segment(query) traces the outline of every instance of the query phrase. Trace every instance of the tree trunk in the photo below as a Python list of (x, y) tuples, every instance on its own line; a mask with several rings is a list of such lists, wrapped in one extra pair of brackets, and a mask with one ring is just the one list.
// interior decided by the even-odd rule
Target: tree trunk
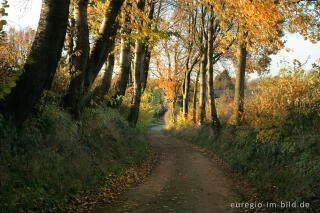
[[(131, 20), (130, 14), (127, 13), (126, 14), (124, 10), (122, 16), (125, 23), (122, 27), (121, 32), (121, 39), (120, 60), (120, 74), (118, 79), (116, 83), (115, 89), (116, 93), (115, 94), (112, 98), (117, 100), (115, 106), (115, 107), (119, 107), (121, 105), (122, 101), (122, 96), (124, 96), (128, 84), (129, 78), (131, 71), (130, 44), (130, 42), (126, 37), (126, 36), (131, 34), (131, 29), (126, 26), (126, 23), (129, 23)], [(131, 8), (132, 4), (130, 3), (126, 3), (125, 7), (130, 6)], [(120, 97), (120, 99), (116, 98)]]
[[(134, 83), (133, 84), (134, 79), (133, 81), (134, 77), (133, 78), (134, 72), (133, 74), (134, 70), (135, 63), (133, 63), (135, 62), (131, 63), (131, 70), (130, 68), (128, 83), (127, 87), (132, 87)], [(132, 45), (132, 47), (135, 51), (135, 44), (137, 43), (133, 42)], [(133, 55), (132, 58), (134, 58), (134, 54), (131, 55)]]
[(113, 73), (115, 62), (115, 55), (116, 54), (113, 53), (109, 54), (107, 61), (105, 64), (105, 71), (103, 79), (102, 84), (104, 88), (103, 89), (103, 93), (104, 95), (108, 93), (110, 88), (112, 79)]
[[(87, 64), (87, 67), (82, 77), (78, 80), (74, 77), (73, 81), (79, 81), (77, 82), (71, 82), (71, 86), (73, 84), (75, 85), (73, 89), (69, 88), (69, 100), (76, 100), (72, 105), (72, 112), (81, 112), (86, 103), (89, 97), (90, 91), (94, 81), (106, 60), (109, 53), (111, 52), (115, 38), (117, 30), (119, 25), (116, 19), (120, 11), (122, 5), (124, 1), (115, 0), (111, 0), (107, 9), (105, 15), (103, 22), (100, 28), (98, 37), (92, 48)], [(76, 93), (71, 91), (79, 91)]]
[(75, 20), (73, 15), (74, 13), (73, 9), (71, 10), (70, 11), (70, 15), (68, 23), (67, 34), (67, 53), (69, 57), (68, 59), (69, 67), (69, 72), (71, 76), (72, 74), (72, 67), (71, 65), (73, 64), (72, 59), (72, 57), (74, 53), (74, 36), (75, 24)]
[(14, 122), (18, 125), (22, 124), (27, 118), (41, 97), (43, 90), (49, 85), (51, 85), (61, 54), (65, 38), (69, 13), (69, 8), (70, 0), (43, 0), (38, 30), (31, 48), (30, 53), (24, 66), (24, 72), (21, 76), (16, 86), (12, 91), (12, 92), (7, 98), (8, 110), (11, 115)]
[(187, 64), (186, 69), (185, 77), (183, 85), (183, 114), (185, 119), (187, 118), (189, 106), (187, 105), (189, 105), (190, 87), (190, 83), (191, 73), (194, 67), (198, 62), (199, 60), (199, 56), (196, 56), (191, 64), (190, 68)]
[(92, 49), (88, 63), (87, 76), (86, 74), (85, 84), (86, 92), (89, 92), (93, 83), (102, 67), (105, 62), (108, 55), (112, 49), (114, 42), (117, 30), (119, 26), (116, 20), (121, 8), (123, 1), (115, 0), (111, 0), (108, 7), (102, 24), (99, 31), (99, 35)]
[(244, 42), (239, 45), (238, 50), (238, 61), (236, 75), (235, 93), (234, 100), (234, 107), (235, 121), (236, 125), (239, 125), (241, 121), (241, 117), (244, 110), (244, 98), (245, 78), (246, 64), (247, 54), (246, 45)]
[[(149, 67), (151, 56), (151, 50), (149, 46), (145, 43), (137, 39), (135, 46), (135, 53), (134, 74), (133, 72), (134, 80), (134, 90), (133, 103), (130, 110), (130, 114), (128, 119), (132, 126), (136, 126), (138, 120), (140, 103), (141, 101), (141, 97), (143, 92), (146, 87)], [(150, 9), (149, 12), (148, 17), (151, 21), (153, 19), (155, 2), (153, 0), (149, 2)], [(144, 11), (145, 5), (145, 0), (139, 0), (137, 6), (139, 10)], [(140, 21), (140, 24), (143, 25), (143, 21)]]
[(214, 30), (214, 23), (213, 10), (211, 9), (209, 13), (208, 28), (208, 96), (210, 105), (210, 114), (213, 128), (220, 128), (220, 122), (218, 118), (216, 110), (214, 93), (213, 76), (213, 64), (214, 62), (213, 57), (214, 52), (213, 49), (214, 49), (213, 45), (214, 41), (213, 42)]
[(103, 100), (105, 95), (108, 94), (109, 89), (110, 89), (112, 78), (114, 67), (115, 61), (115, 57), (114, 52), (112, 52), (109, 54), (104, 66), (104, 72), (101, 84), (97, 87), (95, 89), (93, 93), (94, 97), (94, 99), (101, 100)]
[(207, 42), (205, 41), (206, 44), (203, 46), (205, 46), (203, 50), (201, 58), (200, 71), (200, 91), (199, 116), (199, 123), (202, 124), (204, 123), (206, 112), (206, 108), (205, 110), (206, 104), (206, 81), (207, 63), (207, 50), (208, 52)]
[(84, 94), (84, 84), (85, 72), (87, 68), (87, 64), (89, 57), (89, 53), (90, 49), (89, 44), (89, 32), (87, 20), (87, 16), (88, 0), (76, 0), (74, 3), (74, 12), (75, 28), (74, 37), (75, 47), (72, 55), (70, 56), (72, 64), (70, 66), (70, 72), (73, 76), (68, 91), (67, 95), (65, 97), (64, 102), (66, 107), (70, 107), (73, 114), (74, 114), (77, 118), (80, 114), (81, 109), (78, 103), (80, 102), (81, 98)]
[(196, 122), (196, 109), (197, 95), (198, 85), (200, 73), (198, 70), (195, 82), (194, 90), (193, 99), (193, 120), (195, 124)]
[(185, 76), (183, 91), (183, 115), (186, 120), (187, 118), (188, 112), (189, 96), (190, 88), (190, 84), (191, 72), (188, 71), (190, 70), (187, 70)]
[[(152, 48), (149, 44), (146, 44), (145, 48), (145, 57), (144, 66), (144, 70), (141, 77), (142, 77), (141, 81), (142, 85), (142, 91), (144, 92), (146, 88), (147, 84), (148, 75), (149, 71), (149, 67), (151, 58), (151, 54)], [(149, 3), (150, 8), (149, 11), (148, 16), (149, 20), (153, 20), (154, 16), (155, 8), (155, 0), (151, 0)], [(151, 25), (150, 23), (148, 27), (151, 27)], [(149, 40), (149, 38), (146, 39)]]
[(105, 70), (102, 83), (102, 93), (100, 94), (104, 95), (108, 93), (111, 85), (112, 78), (115, 62), (115, 57), (114, 53), (110, 53), (105, 64)]
[(177, 98), (178, 97), (174, 96), (171, 109), (171, 115), (173, 124), (177, 123), (176, 122), (176, 106)]
[(122, 101), (122, 96), (124, 96), (128, 84), (129, 76), (131, 69), (130, 49), (130, 43), (126, 41), (126, 40), (123, 36), (121, 39), (120, 59), (120, 72), (119, 77), (116, 83), (115, 90), (116, 92), (114, 96), (113, 95), (113, 99), (120, 97), (120, 99), (116, 102), (115, 106), (118, 107), (119, 107)]
[(146, 89), (148, 76), (150, 63), (151, 57), (151, 50), (149, 49), (151, 49), (147, 44), (146, 46), (145, 55), (144, 66), (143, 75), (140, 77), (142, 77), (141, 81), (142, 79), (141, 85), (142, 83), (142, 92), (146, 91), (144, 90)]
[(129, 118), (128, 119), (131, 124), (135, 127), (138, 120), (139, 110), (141, 99), (142, 86), (141, 83), (141, 72), (142, 72), (144, 68), (145, 52), (145, 46), (141, 41), (137, 40), (135, 48), (135, 64), (133, 76), (134, 76), (134, 88), (133, 105), (131, 106)]
[(134, 67), (134, 63), (131, 63), (131, 68), (129, 74), (128, 83), (127, 87), (132, 87), (133, 83), (133, 75)]
[(190, 79), (193, 68), (199, 60), (199, 55), (196, 56), (190, 67), (189, 64), (191, 61), (193, 51), (194, 47), (194, 41), (196, 30), (195, 30), (197, 23), (197, 12), (193, 11), (188, 17), (188, 21), (187, 36), (188, 40), (187, 47), (187, 52), (188, 50), (186, 65), (185, 64), (186, 69), (184, 78), (183, 89), (183, 116), (186, 121), (189, 111), (189, 103), (190, 83)]

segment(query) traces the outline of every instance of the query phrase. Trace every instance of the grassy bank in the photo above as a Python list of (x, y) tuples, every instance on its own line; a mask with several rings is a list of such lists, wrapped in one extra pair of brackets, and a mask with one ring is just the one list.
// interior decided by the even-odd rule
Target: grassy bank
[(0, 212), (21, 212), (40, 211), (47, 212), (54, 209), (56, 211), (62, 210), (72, 197), (81, 191), (96, 191), (110, 173), (116, 174), (134, 165), (138, 165), (149, 156), (149, 143), (140, 130), (131, 128), (125, 119), (115, 110), (108, 108), (87, 109), (76, 122), (69, 113), (54, 105), (47, 105), (42, 108), (38, 114), (26, 122), (23, 128), (19, 130), (3, 120), (0, 121), (0, 208)]

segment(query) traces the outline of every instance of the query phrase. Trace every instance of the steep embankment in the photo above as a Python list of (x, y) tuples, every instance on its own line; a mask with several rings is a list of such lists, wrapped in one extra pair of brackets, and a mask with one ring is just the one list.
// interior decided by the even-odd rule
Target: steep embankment
[[(96, 108), (86, 109), (79, 120), (74, 120), (68, 112), (54, 105), (43, 106), (39, 113), (25, 123), (24, 128), (18, 129), (4, 120), (0, 120), (0, 212), (65, 212), (67, 208), (72, 212), (78, 212), (83, 208), (85, 213), (93, 201), (91, 195), (101, 194), (101, 188), (110, 174), (116, 175), (133, 167), (141, 165), (149, 156), (149, 142), (141, 130), (131, 128), (127, 121), (122, 117), (118, 111), (108, 108)], [(111, 197), (107, 192), (106, 197)], [(72, 200), (78, 202), (73, 202), (69, 205)]]

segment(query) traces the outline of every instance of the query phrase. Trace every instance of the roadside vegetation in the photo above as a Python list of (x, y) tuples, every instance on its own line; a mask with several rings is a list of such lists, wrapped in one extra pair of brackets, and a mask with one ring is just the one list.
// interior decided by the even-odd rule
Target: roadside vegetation
[(1, 119), (0, 125), (1, 153), (0, 163), (1, 173), (0, 212), (31, 211), (43, 211), (47, 212), (51, 210), (59, 211), (59, 209), (64, 207), (73, 196), (82, 191), (98, 191), (108, 175), (112, 173), (117, 174), (135, 165), (139, 165), (149, 157), (149, 143), (144, 133), (145, 129), (133, 129), (129, 124), (116, 110), (107, 107), (87, 108), (79, 120), (73, 120), (69, 113), (55, 105), (48, 104), (41, 107), (38, 113), (27, 121), (22, 128), (18, 129), (11, 124)]
[(209, 124), (201, 126), (190, 123), (177, 123), (174, 128), (168, 130), (171, 134), (197, 145), (211, 150), (223, 158), (235, 172), (240, 174), (247, 182), (256, 188), (260, 201), (276, 202), (278, 201), (305, 202), (309, 203), (313, 212), (319, 211), (320, 197), (319, 175), (320, 171), (320, 143), (319, 139), (320, 119), (320, 81), (320, 69), (316, 63), (313, 69), (306, 71), (298, 61), (294, 61), (293, 65), (283, 68), (277, 76), (262, 78), (255, 88), (255, 93), (246, 98), (244, 111), (240, 125), (234, 125), (232, 106), (232, 100), (225, 95), (216, 100), (218, 116), (224, 127), (215, 132)]

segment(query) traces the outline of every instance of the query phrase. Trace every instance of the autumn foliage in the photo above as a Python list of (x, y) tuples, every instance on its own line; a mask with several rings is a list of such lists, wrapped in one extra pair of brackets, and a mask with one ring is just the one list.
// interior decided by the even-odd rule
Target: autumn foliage
[(35, 35), (35, 31), (31, 29), (28, 29), (24, 31), (18, 31), (11, 27), (0, 42), (1, 43), (0, 48), (0, 99), (3, 99), (5, 95), (10, 93), (12, 88), (16, 85), (15, 83), (22, 71), (26, 58), (31, 46), (33, 39)]
[(314, 69), (309, 72), (304, 71), (299, 62), (295, 61), (294, 65), (295, 66), (283, 69), (279, 75), (271, 78), (263, 79), (254, 96), (247, 99), (244, 118), (245, 122), (251, 127), (258, 131), (257, 140), (263, 142), (280, 142), (284, 140), (290, 140), (294, 135), (301, 134), (306, 134), (311, 131), (315, 132), (319, 131), (320, 111), (320, 73), (319, 67), (315, 65)]
[[(51, 0), (43, 1), (38, 33), (30, 29), (18, 30), (11, 28), (5, 28), (6, 22), (3, 17), (7, 15), (8, 0), (3, 0), (0, 9), (0, 207), (0, 211), (63, 211), (67, 202), (71, 203), (70, 212), (81, 205), (84, 212), (97, 204), (90, 198), (91, 192), (107, 181), (103, 191), (98, 193), (99, 198), (111, 197), (110, 201), (130, 183), (139, 182), (152, 166), (141, 164), (149, 155), (150, 147), (145, 135), (152, 122), (170, 108), (163, 119), (181, 137), (216, 151), (238, 172), (270, 199), (289, 198), (308, 199), (315, 203), (320, 203), (319, 174), (320, 86), (320, 62), (307, 72), (299, 61), (294, 61), (293, 67), (287, 66), (277, 76), (260, 78), (259, 85), (249, 88), (254, 91), (244, 99), (245, 74), (254, 72), (265, 74), (271, 61), (270, 55), (275, 54), (284, 47), (283, 35), (287, 32), (298, 33), (313, 42), (320, 41), (320, 2), (308, 0), (111, 0)], [(236, 82), (226, 71), (215, 75), (233, 65), (237, 66)], [(215, 89), (227, 90), (219, 97), (215, 97)], [(304, 186), (295, 187), (295, 181), (308, 181)], [(236, 123), (231, 123), (234, 111), (236, 115)], [(103, 69), (103, 64), (111, 70)], [(101, 91), (93, 92), (100, 87)]]

